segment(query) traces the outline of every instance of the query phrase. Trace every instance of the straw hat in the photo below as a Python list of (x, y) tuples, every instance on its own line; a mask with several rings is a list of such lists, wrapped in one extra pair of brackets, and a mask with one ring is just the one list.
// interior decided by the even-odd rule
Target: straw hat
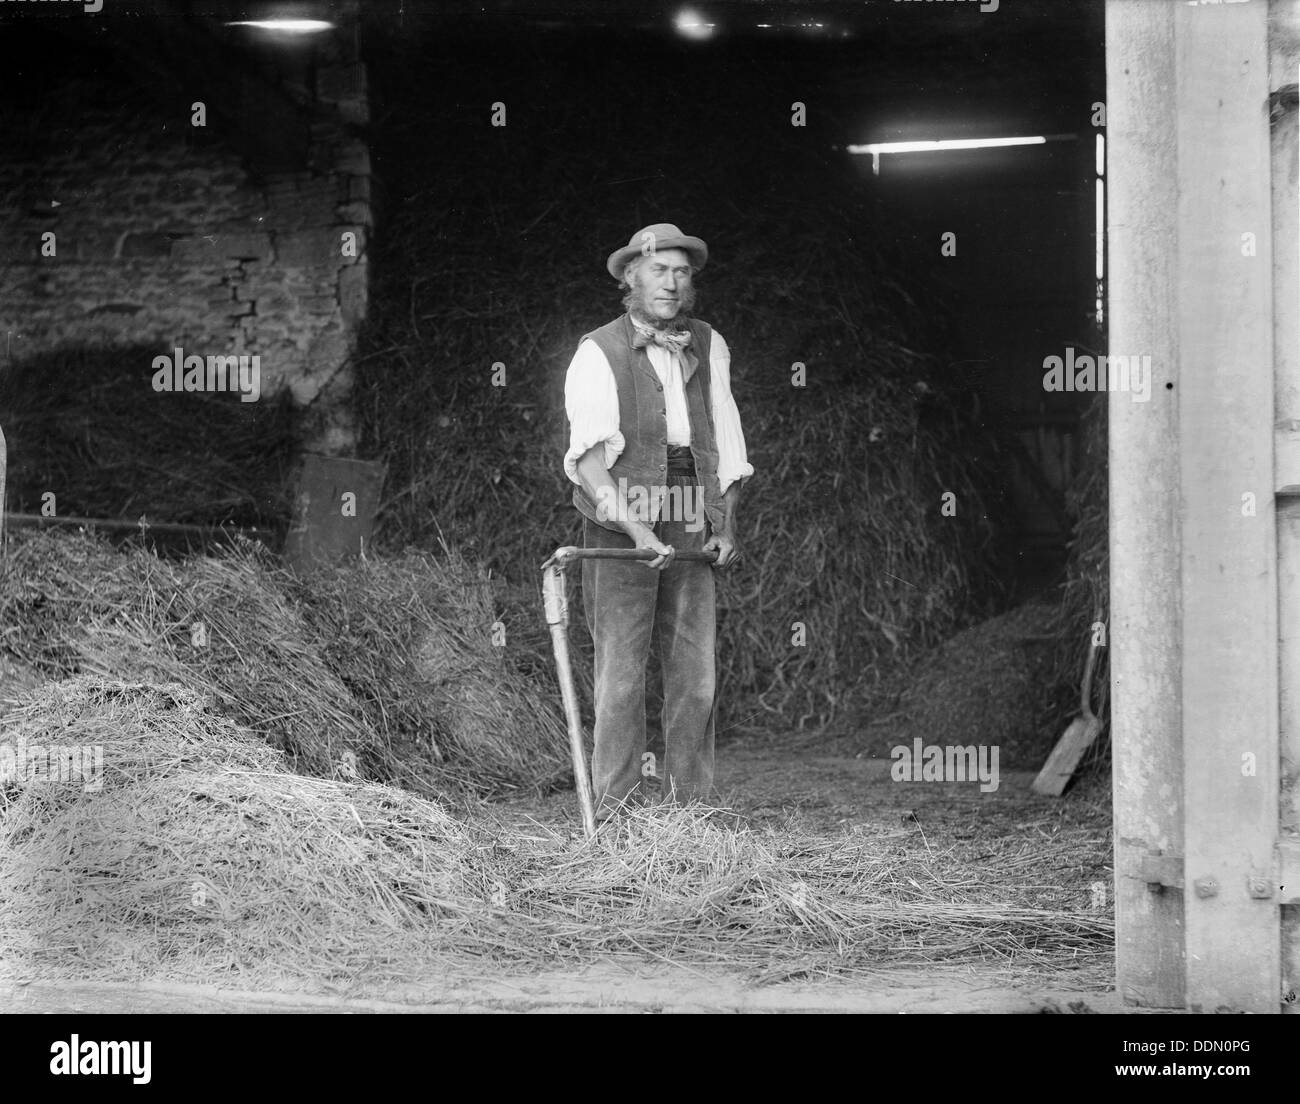
[(702, 269), (707, 261), (708, 251), (706, 243), (697, 237), (684, 235), (678, 227), (672, 224), (653, 224), (636, 232), (629, 241), (628, 245), (613, 252), (607, 259), (607, 270), (617, 280), (622, 280), (625, 266), (643, 253), (648, 255), (655, 251), (674, 249), (681, 249), (689, 255), (696, 270)]

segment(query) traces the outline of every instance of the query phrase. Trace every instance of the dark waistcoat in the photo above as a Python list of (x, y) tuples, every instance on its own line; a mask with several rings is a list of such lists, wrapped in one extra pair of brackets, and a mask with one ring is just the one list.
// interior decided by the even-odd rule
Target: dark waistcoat
[[(626, 447), (609, 471), (616, 484), (626, 479), (631, 516), (653, 526), (663, 501), (650, 490), (667, 484), (667, 435), (665, 391), (645, 349), (633, 349), (632, 340), (635, 330), (629, 315), (625, 315), (583, 336), (594, 341), (607, 358), (613, 372), (619, 401), (619, 425)], [(691, 347), (698, 359), (698, 368), (684, 381), (691, 436), (691, 450), (702, 495), (704, 514), (716, 532), (724, 524), (719, 481), (717, 475), (718, 458), (711, 405), (711, 369), (709, 361), (712, 331), (706, 323), (693, 319), (686, 321), (692, 336)], [(609, 529), (619, 530), (616, 524), (596, 518), (596, 503), (580, 485), (573, 492), (573, 504), (586, 517)], [(645, 488), (642, 494), (631, 494), (631, 488)]]

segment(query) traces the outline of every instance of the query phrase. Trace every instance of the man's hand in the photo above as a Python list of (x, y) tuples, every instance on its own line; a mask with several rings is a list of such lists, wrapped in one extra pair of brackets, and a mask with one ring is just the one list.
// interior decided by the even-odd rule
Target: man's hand
[(701, 549), (706, 552), (715, 550), (719, 553), (714, 567), (724, 569), (733, 567), (741, 558), (738, 542), (734, 531), (723, 531), (712, 534)]
[(661, 570), (673, 561), (676, 550), (659, 542), (650, 526), (634, 518), (622, 491), (614, 482), (605, 466), (603, 444), (596, 444), (577, 461), (577, 472), (585, 490), (596, 501), (598, 515), (615, 523), (632, 538), (637, 549), (648, 549), (658, 554), (654, 560), (640, 561), (650, 568)]
[(648, 549), (658, 553), (657, 558), (649, 561), (640, 561), (646, 566), (654, 569), (663, 570), (672, 562), (675, 556), (675, 548), (665, 545), (656, 538), (651, 528), (639, 524), (631, 534), (638, 549)]

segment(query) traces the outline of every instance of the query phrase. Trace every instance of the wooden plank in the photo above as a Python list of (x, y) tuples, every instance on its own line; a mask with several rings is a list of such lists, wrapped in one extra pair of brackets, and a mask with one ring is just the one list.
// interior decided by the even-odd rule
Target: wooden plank
[(296, 568), (305, 569), (315, 563), (359, 555), (369, 546), (386, 468), (380, 463), (308, 453), (304, 458), (298, 479), (294, 518), (286, 538), (284, 557)]
[(102, 529), (116, 531), (142, 530), (160, 535), (194, 536), (205, 538), (228, 536), (236, 534), (265, 542), (270, 540), (273, 532), (243, 527), (181, 523), (144, 521), (121, 518), (102, 518), (71, 515), (46, 517), (42, 515), (6, 512), (2, 518), (12, 527), (38, 528), (51, 526)]
[[(1109, 352), (1119, 355), (1150, 354), (1157, 377), (1150, 402), (1136, 403), (1124, 392), (1109, 392), (1111, 732), (1116, 872), (1134, 869), (1152, 852), (1183, 854), (1181, 703), (1178, 687), (1179, 625), (1178, 526), (1177, 407), (1167, 399), (1163, 384), (1176, 365), (1178, 352), (1174, 294), (1178, 285), (1176, 230), (1178, 151), (1172, 139), (1177, 108), (1172, 95), (1176, 58), (1170, 5), (1108, 0), (1106, 7)], [(1185, 997), (1182, 932), (1183, 898), (1179, 892), (1152, 893), (1140, 879), (1118, 876), (1115, 885), (1117, 991), (1126, 1001), (1150, 1007), (1183, 1007)]]
[[(1300, 105), (1294, 92), (1300, 81), (1300, 1), (1271, 0), (1269, 7), (1270, 89), (1274, 330), (1274, 401), (1277, 507), (1279, 730), (1283, 775), (1280, 781), (1280, 820), (1282, 867), (1279, 877), (1282, 931), (1283, 990), (1300, 992), (1300, 859), (1295, 850), (1300, 832), (1300, 496), (1300, 347)], [(1284, 1003), (1284, 1012), (1300, 1015), (1300, 1000)]]
[(1280, 496), (1300, 496), (1300, 418), (1279, 419), (1275, 427), (1275, 461), (1276, 465), (1274, 484), (1275, 493)]
[[(1167, 247), (1178, 255), (1179, 279), (1169, 290), (1178, 300), (1177, 390), (1170, 396), (1178, 405), (1181, 517), (1183, 745), (1186, 1001), (1192, 1011), (1278, 1012), (1280, 988), (1279, 920), (1276, 896), (1252, 896), (1252, 879), (1273, 880), (1278, 817), (1278, 634), (1274, 478), (1273, 320), (1267, 10), (1263, 4), (1172, 6), (1177, 59), (1174, 85), (1166, 91), (1176, 106), (1177, 228)], [(1257, 237), (1253, 256), (1241, 248), (1245, 230)]]
[[(1291, 837), (1283, 840), (1278, 845), (1277, 887), (1278, 901), (1284, 905), (1300, 905), (1300, 838)], [(1288, 981), (1288, 988), (1293, 987), (1295, 978)]]

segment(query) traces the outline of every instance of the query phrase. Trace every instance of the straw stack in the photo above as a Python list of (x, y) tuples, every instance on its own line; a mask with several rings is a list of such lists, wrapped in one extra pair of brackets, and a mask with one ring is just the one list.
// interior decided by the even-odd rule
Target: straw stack
[[(484, 571), (444, 544), (438, 556), (412, 551), (394, 560), (371, 560), (350, 567), (321, 570), (296, 587), (326, 661), (365, 706), (374, 726), (390, 739), (411, 741), (430, 749), (445, 769), (481, 790), (546, 789), (571, 778), (565, 730), (555, 707), (558, 698), (513, 663), (523, 650), (511, 640), (514, 624), (498, 611), (496, 595)], [(534, 608), (532, 621), (542, 620)]]
[(546, 788), (565, 780), (567, 768), (565, 734), (554, 703), (494, 645), (495, 603), (488, 581), (448, 548), (442, 557), (411, 556), (393, 564), (370, 563), (299, 579), (258, 545), (247, 542), (215, 557), (197, 556), (173, 564), (137, 547), (120, 552), (101, 539), (82, 534), (33, 531), (14, 535), (0, 590), (0, 614), (6, 650), (52, 675), (87, 674), (149, 682), (180, 682), (210, 697), (223, 713), (285, 753), (292, 768), (311, 775), (396, 782), (423, 793), (465, 788), (480, 793)]
[(464, 894), (455, 885), (465, 832), (439, 807), (392, 788), (306, 778), (286, 771), (281, 755), (219, 713), (199, 693), (178, 684), (155, 686), (83, 678), (45, 686), (3, 725), (7, 743), (100, 746), (105, 768), (101, 791), (88, 793), (77, 782), (27, 781), (0, 786), (0, 961), (10, 975), (58, 974), (118, 978), (167, 975), (237, 985), (247, 975), (269, 985), (286, 976), (325, 983), (339, 972), (350, 977), (389, 956), (388, 937), (410, 927), (414, 918), (442, 912), (441, 897)]
[[(911, 830), (836, 837), (741, 828), (707, 807), (636, 809), (588, 846), (574, 826), (534, 824), (529, 831), (492, 815), (461, 824), (435, 803), (383, 785), (309, 778), (286, 771), (279, 755), (189, 687), (112, 682), (84, 677), (46, 685), (5, 721), (0, 742), (101, 746), (105, 769), (99, 793), (72, 782), (15, 780), (0, 785), (0, 971), (16, 978), (173, 979), (246, 989), (280, 987), (382, 992), (395, 981), (430, 983), (450, 971), (489, 973), (623, 961), (718, 966), (762, 980), (821, 975), (863, 976), (899, 964), (980, 958), (1055, 971), (1105, 965), (1113, 928), (1108, 915), (1081, 902), (1044, 904), (1054, 856), (1017, 840), (984, 852), (983, 863), (919, 840)], [(1100, 832), (1092, 850), (1105, 853)]]

